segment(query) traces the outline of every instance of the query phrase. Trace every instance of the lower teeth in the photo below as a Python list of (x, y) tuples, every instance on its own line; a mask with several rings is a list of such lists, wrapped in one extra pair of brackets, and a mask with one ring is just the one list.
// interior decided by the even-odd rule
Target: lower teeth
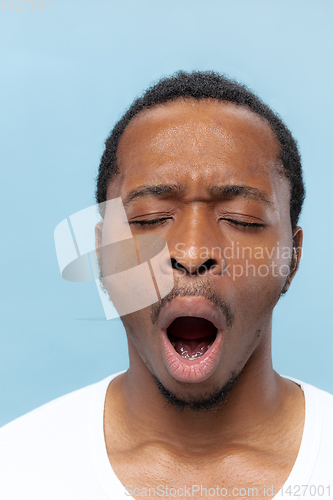
[[(183, 350), (183, 348), (181, 348), (181, 352), (182, 351), (180, 354), (183, 359), (186, 359), (190, 361), (195, 360), (199, 358), (205, 354), (212, 345), (214, 341), (211, 341), (208, 345), (206, 350), (204, 351), (206, 352), (200, 352), (200, 351), (195, 353), (194, 356), (190, 357), (189, 356), (188, 352)], [(171, 343), (175, 350), (176, 350), (176, 343), (173, 341), (171, 341)]]

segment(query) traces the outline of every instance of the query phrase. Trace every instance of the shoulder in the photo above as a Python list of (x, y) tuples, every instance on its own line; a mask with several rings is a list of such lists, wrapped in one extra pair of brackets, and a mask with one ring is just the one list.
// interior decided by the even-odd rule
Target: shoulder
[(331, 452), (333, 456), (333, 428), (332, 424), (333, 420), (333, 395), (325, 391), (313, 386), (309, 384), (304, 384), (306, 392), (312, 396), (307, 398), (308, 408), (307, 406), (307, 411), (312, 411), (312, 407), (315, 407), (317, 413), (321, 423), (321, 436), (324, 441), (329, 438), (331, 446)]
[(309, 383), (304, 382), (297, 379), (293, 377), (285, 376), (282, 377), (292, 381), (299, 385), (302, 389), (304, 393), (306, 402), (308, 405), (312, 405), (316, 403), (316, 402), (324, 406), (325, 410), (332, 411), (333, 407), (333, 395), (326, 391), (314, 386)]
[(301, 466), (303, 473), (307, 475), (306, 479), (310, 482), (303, 484), (322, 485), (329, 487), (331, 483), (333, 456), (333, 428), (332, 424), (333, 418), (333, 395), (312, 385), (295, 379), (291, 379), (302, 387), (305, 397), (305, 423), (301, 448), (299, 454), (298, 461)]
[(22, 498), (31, 498), (26, 494), (35, 491), (34, 499), (44, 498), (53, 498), (48, 490), (49, 485), (61, 478), (62, 485), (57, 485), (56, 489), (59, 494), (58, 488), (66, 488), (69, 492), (73, 486), (73, 477), (82, 478), (83, 485), (90, 472), (89, 441), (89, 435), (94, 426), (94, 411), (99, 411), (102, 423), (105, 392), (113, 375), (99, 382), (68, 394), (50, 402), (9, 423), (0, 429), (0, 468), (6, 480), (0, 483), (0, 498), (18, 498), (22, 492)]
[(323, 418), (326, 415), (332, 415), (333, 409), (333, 395), (326, 391), (307, 383), (298, 380), (290, 377), (289, 378), (295, 382), (300, 385), (305, 395), (306, 407), (306, 411), (310, 411), (314, 407), (316, 407), (318, 411), (323, 413)]
[(13, 441), (17, 435), (22, 434), (27, 438), (32, 433), (40, 436), (45, 430), (49, 433), (52, 428), (54, 430), (54, 424), (57, 423), (57, 428), (66, 420), (66, 426), (72, 425), (77, 415), (82, 415), (93, 394), (97, 384), (94, 384), (75, 391), (58, 398), (14, 420), (0, 429), (0, 440), (2, 447), (7, 440), (11, 440), (11, 445), (13, 445)]

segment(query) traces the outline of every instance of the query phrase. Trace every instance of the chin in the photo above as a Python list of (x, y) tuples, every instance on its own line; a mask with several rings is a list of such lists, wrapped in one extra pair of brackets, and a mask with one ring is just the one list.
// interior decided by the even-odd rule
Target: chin
[(227, 401), (228, 397), (238, 380), (238, 373), (232, 372), (226, 383), (221, 387), (214, 386), (210, 391), (203, 391), (199, 394), (193, 395), (186, 394), (186, 387), (188, 388), (190, 384), (182, 384), (183, 388), (183, 394), (180, 394), (179, 391), (172, 391), (165, 387), (159, 379), (153, 374), (153, 377), (158, 388), (160, 394), (164, 399), (167, 405), (170, 406), (179, 411), (193, 411), (197, 412), (208, 411), (216, 411), (217, 408), (221, 406)]

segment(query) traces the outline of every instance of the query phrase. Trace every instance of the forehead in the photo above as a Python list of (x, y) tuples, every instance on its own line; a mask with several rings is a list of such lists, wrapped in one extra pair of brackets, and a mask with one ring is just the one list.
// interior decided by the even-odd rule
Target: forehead
[(171, 130), (180, 126), (193, 130), (196, 129), (202, 133), (206, 130), (214, 130), (219, 133), (225, 134), (226, 133), (240, 135), (249, 134), (253, 136), (258, 132), (266, 134), (266, 140), (268, 135), (278, 149), (278, 143), (275, 136), (268, 122), (248, 108), (237, 104), (225, 101), (219, 101), (215, 99), (203, 99), (198, 101), (191, 98), (170, 101), (156, 106), (147, 110), (143, 110), (132, 119), (126, 128), (120, 141), (120, 149), (122, 141), (132, 139), (138, 130), (145, 128), (147, 133), (149, 130), (155, 135), (163, 130), (167, 129)]
[(117, 155), (120, 172), (110, 186), (113, 197), (121, 195), (138, 185), (150, 182), (164, 182), (166, 178), (193, 185), (211, 184), (217, 181), (221, 183), (254, 183), (259, 188), (274, 191), (274, 183), (287, 182), (280, 174), (279, 154), (280, 146), (274, 133), (267, 122), (246, 107), (227, 102), (220, 102), (216, 100), (200, 100), (188, 99), (165, 103), (142, 112), (133, 118), (126, 128), (120, 140)]

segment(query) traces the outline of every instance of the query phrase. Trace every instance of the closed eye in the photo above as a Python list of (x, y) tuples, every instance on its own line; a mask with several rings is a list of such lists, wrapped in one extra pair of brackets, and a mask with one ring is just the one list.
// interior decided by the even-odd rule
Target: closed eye
[(258, 223), (253, 223), (242, 221), (232, 219), (228, 219), (224, 218), (226, 219), (220, 219), (232, 224), (233, 225), (251, 229), (252, 228), (263, 228), (264, 226), (264, 224)]
[(160, 219), (143, 220), (139, 220), (131, 221), (130, 224), (134, 224), (142, 226), (150, 226), (160, 224), (167, 220), (171, 219), (169, 218), (158, 218)]

